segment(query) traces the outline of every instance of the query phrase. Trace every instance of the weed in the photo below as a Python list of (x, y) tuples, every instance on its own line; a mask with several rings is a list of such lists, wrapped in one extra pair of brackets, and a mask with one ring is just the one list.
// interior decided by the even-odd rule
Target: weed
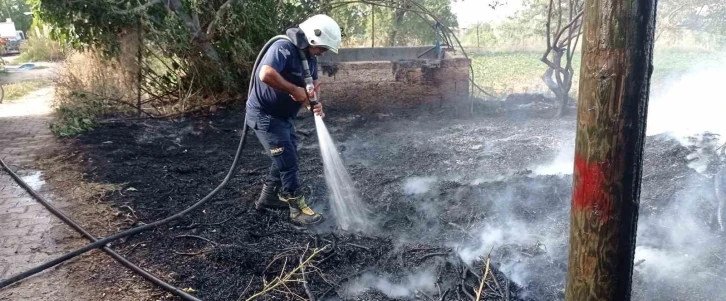
[(60, 137), (70, 137), (74, 136), (94, 128), (96, 116), (103, 112), (103, 102), (98, 99), (90, 98), (86, 95), (81, 93), (74, 93), (70, 96), (77, 99), (77, 101), (69, 102), (63, 102), (57, 105), (56, 110), (57, 119), (50, 123), (50, 129), (54, 134)]

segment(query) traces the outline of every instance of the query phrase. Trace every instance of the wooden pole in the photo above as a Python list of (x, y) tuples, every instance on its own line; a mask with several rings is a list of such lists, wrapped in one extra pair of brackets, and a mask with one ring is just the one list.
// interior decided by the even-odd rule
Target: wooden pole
[(139, 24), (137, 34), (137, 41), (138, 45), (137, 54), (137, 61), (138, 65), (137, 76), (137, 102), (136, 107), (138, 116), (141, 117), (142, 113), (141, 104), (142, 76), (143, 54), (144, 45), (143, 42), (143, 30), (142, 21), (139, 17)]
[(477, 49), (481, 48), (480, 47), (479, 30), (479, 24), (477, 24), (476, 28), (477, 44)]
[(629, 301), (631, 296), (631, 282), (639, 204), (643, 150), (652, 63), (655, 19), (655, 0), (585, 0), (584, 27), (578, 110), (573, 191), (570, 225), (570, 247), (565, 301)]

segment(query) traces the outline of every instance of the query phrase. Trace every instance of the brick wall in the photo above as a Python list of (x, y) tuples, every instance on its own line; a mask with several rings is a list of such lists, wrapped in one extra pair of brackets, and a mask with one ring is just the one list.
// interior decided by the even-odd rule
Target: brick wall
[(321, 98), (328, 109), (365, 110), (371, 112), (383, 112), (393, 109), (404, 109), (426, 105), (439, 106), (447, 102), (452, 102), (469, 98), (469, 72), (470, 60), (447, 52), (442, 59), (407, 60), (387, 61), (320, 62)]

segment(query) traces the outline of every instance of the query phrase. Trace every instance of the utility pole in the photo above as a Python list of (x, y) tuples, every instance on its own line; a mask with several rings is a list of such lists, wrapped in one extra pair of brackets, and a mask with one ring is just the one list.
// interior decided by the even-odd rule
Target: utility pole
[(480, 47), (479, 32), (479, 25), (481, 24), (477, 24), (476, 29), (477, 45), (477, 49), (481, 48)]
[(643, 151), (652, 62), (656, 8), (655, 0), (586, 0), (584, 7), (584, 28), (578, 110), (574, 176), (570, 228), (570, 246), (565, 301), (629, 301), (631, 296), (631, 282), (639, 204)]

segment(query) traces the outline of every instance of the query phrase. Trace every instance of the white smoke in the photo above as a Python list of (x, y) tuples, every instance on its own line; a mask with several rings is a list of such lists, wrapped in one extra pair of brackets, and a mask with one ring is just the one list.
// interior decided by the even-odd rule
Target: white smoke
[(436, 277), (434, 271), (430, 270), (426, 270), (418, 273), (409, 275), (404, 277), (398, 281), (391, 280), (391, 277), (379, 276), (372, 273), (366, 273), (355, 279), (346, 283), (341, 289), (343, 297), (354, 297), (372, 289), (380, 292), (391, 298), (397, 299), (413, 297), (418, 291), (429, 293), (434, 293), (436, 290), (435, 285)]
[(560, 150), (555, 158), (551, 161), (545, 164), (536, 166), (533, 171), (534, 174), (541, 175), (569, 175), (573, 173), (574, 167), (574, 156), (575, 150), (574, 139), (572, 143), (568, 143), (560, 148)]
[(669, 134), (678, 139), (685, 144), (689, 143), (686, 138), (708, 132), (720, 134), (726, 134), (726, 122), (723, 122), (726, 109), (726, 100), (723, 96), (723, 82), (726, 77), (726, 58), (722, 64), (714, 64), (710, 67), (700, 67), (688, 72), (678, 79), (663, 86), (667, 87), (662, 91), (653, 93), (649, 105), (647, 135)]
[(403, 190), (404, 194), (409, 195), (425, 194), (431, 189), (431, 185), (436, 182), (437, 179), (434, 177), (412, 177), (405, 180), (403, 186)]

